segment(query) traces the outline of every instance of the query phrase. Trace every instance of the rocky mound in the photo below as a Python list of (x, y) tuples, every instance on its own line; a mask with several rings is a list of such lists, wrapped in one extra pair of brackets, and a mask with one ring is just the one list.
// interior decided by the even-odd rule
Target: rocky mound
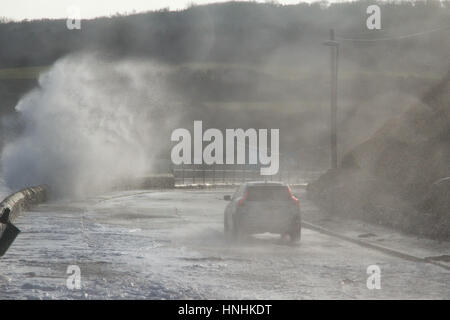
[(450, 72), (444, 79), (423, 97), (422, 102), (411, 107), (408, 111), (389, 121), (368, 140), (354, 148), (344, 156), (339, 169), (328, 171), (315, 182), (311, 183), (308, 188), (310, 196), (331, 213), (361, 218), (400, 229), (412, 233), (440, 239), (450, 239), (450, 88)]

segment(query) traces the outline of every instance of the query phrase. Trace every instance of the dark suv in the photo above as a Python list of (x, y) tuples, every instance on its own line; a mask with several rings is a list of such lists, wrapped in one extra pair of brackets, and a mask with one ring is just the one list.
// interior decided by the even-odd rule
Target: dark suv
[(280, 182), (248, 182), (241, 185), (236, 191), (232, 197), (226, 195), (223, 199), (231, 201), (227, 206), (224, 215), (224, 229), (227, 236), (234, 238), (243, 234), (255, 234), (269, 232), (283, 235), (289, 235), (292, 242), (296, 242), (300, 240), (301, 234), (301, 216), (299, 204), (299, 200), (294, 196), (289, 186)]

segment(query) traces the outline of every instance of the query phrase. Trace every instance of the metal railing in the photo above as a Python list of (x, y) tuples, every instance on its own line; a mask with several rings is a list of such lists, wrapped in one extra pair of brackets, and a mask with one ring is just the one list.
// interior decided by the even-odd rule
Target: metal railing
[(213, 185), (222, 184), (240, 184), (249, 181), (282, 181), (291, 184), (306, 184), (318, 178), (324, 172), (321, 170), (309, 170), (294, 168), (281, 168), (276, 175), (268, 176), (261, 175), (259, 167), (248, 165), (236, 165), (232, 166), (218, 165), (179, 165), (173, 167), (172, 170), (175, 180), (175, 185), (205, 185), (209, 184)]

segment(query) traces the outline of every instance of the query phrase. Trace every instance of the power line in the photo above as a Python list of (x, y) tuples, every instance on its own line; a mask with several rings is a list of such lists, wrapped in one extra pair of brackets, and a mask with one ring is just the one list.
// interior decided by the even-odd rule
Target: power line
[(393, 37), (379, 38), (372, 39), (356, 38), (348, 38), (336, 36), (336, 40), (341, 41), (363, 42), (369, 42), (388, 41), (397, 40), (415, 37), (418, 36), (448, 29), (450, 29), (450, 25), (442, 27), (441, 27), (421, 32)]

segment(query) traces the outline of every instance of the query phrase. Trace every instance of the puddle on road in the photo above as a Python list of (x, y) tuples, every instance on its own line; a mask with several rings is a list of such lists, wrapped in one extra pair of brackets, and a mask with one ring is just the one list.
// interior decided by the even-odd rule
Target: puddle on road
[(192, 257), (183, 257), (178, 259), (191, 262), (215, 262), (234, 261), (240, 261), (238, 262), (246, 261), (250, 261), (249, 259), (239, 258), (233, 258), (213, 257), (200, 257), (196, 258)]
[(362, 233), (364, 234), (359, 234), (358, 237), (361, 238), (366, 238), (375, 237), (378, 235), (371, 233)]
[(149, 214), (151, 215), (141, 214), (124, 213), (122, 214), (116, 214), (112, 216), (116, 218), (133, 219), (166, 219), (164, 218), (170, 219), (174, 219), (179, 218), (179, 216), (171, 215), (157, 215)]

